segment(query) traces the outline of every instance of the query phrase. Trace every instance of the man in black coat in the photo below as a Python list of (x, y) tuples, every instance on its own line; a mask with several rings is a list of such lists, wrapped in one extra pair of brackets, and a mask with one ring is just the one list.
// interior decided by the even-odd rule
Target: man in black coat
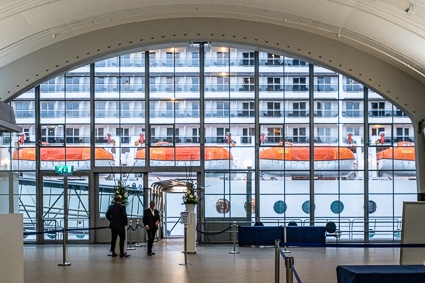
[(114, 257), (119, 256), (115, 252), (115, 247), (118, 235), (120, 239), (119, 243), (120, 255), (119, 253), (120, 258), (125, 257), (130, 257), (124, 252), (125, 234), (125, 227), (128, 223), (128, 219), (125, 206), (121, 205), (121, 199), (118, 195), (114, 198), (115, 204), (110, 205), (106, 213), (106, 217), (110, 222), (109, 228), (111, 229), (111, 248), (112, 256)]
[(143, 221), (146, 230), (148, 235), (148, 243), (147, 256), (151, 256), (156, 254), (152, 252), (152, 248), (155, 237), (156, 232), (158, 228), (160, 221), (159, 211), (155, 209), (155, 202), (151, 200), (150, 204), (150, 208), (144, 210)]

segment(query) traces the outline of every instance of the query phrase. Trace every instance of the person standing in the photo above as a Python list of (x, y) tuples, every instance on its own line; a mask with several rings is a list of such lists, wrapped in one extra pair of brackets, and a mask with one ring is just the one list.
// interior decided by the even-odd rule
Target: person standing
[(111, 230), (111, 247), (112, 257), (116, 257), (118, 256), (115, 252), (115, 248), (117, 239), (119, 236), (119, 245), (120, 255), (119, 253), (120, 258), (125, 257), (131, 256), (125, 253), (124, 254), (125, 232), (125, 227), (128, 223), (128, 219), (125, 206), (121, 204), (121, 197), (117, 196), (114, 199), (114, 204), (110, 205), (106, 213), (106, 217), (110, 223), (109, 227)]
[(155, 237), (160, 221), (159, 211), (155, 209), (155, 203), (154, 201), (150, 201), (150, 206), (149, 208), (144, 210), (143, 221), (143, 223), (147, 232), (148, 236), (148, 242), (147, 255), (149, 256), (156, 255), (152, 251), (153, 244)]

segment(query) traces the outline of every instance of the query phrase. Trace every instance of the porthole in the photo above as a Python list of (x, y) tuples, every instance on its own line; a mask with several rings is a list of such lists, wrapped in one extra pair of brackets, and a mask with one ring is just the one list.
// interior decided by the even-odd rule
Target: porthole
[[(251, 199), (251, 213), (255, 213), (255, 199)], [(248, 207), (248, 203), (246, 202), (245, 201), (244, 206), (245, 211), (247, 211)]]
[[(307, 214), (310, 214), (310, 201), (309, 200), (305, 201), (302, 205), (302, 211)], [(314, 204), (314, 208), (315, 210), (315, 206)]]
[(337, 200), (337, 201), (332, 202), (330, 207), (331, 211), (335, 214), (340, 214), (344, 209), (344, 205), (341, 201)]
[(368, 203), (368, 213), (371, 214), (375, 212), (376, 212), (377, 206), (376, 202), (371, 200), (369, 200)]
[(228, 213), (230, 210), (230, 202), (226, 199), (218, 199), (216, 203), (216, 209), (218, 213), (223, 214)]
[(281, 200), (275, 202), (273, 207), (274, 211), (278, 214), (282, 214), (286, 212), (287, 208), (287, 206), (285, 202)]

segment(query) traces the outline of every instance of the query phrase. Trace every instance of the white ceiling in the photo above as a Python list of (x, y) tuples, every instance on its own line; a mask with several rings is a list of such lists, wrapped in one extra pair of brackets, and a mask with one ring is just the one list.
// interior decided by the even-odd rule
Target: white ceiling
[(203, 41), (225, 42), (249, 45), (262, 50), (276, 50), (305, 58), (313, 62), (322, 64), (354, 78), (386, 96), (417, 120), (425, 119), (425, 114), (420, 106), (425, 104), (425, 0), (258, 0), (158, 0), (154, 1), (136, 0), (107, 1), (101, 0), (56, 0), (10, 1), (0, 0), (0, 100), (6, 101), (50, 77), (65, 71), (70, 68), (94, 61), (98, 58), (131, 49), (176, 42)]

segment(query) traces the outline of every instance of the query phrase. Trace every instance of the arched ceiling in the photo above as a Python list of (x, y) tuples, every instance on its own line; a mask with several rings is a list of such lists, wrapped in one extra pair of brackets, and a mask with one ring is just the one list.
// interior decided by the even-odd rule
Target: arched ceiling
[(62, 73), (70, 68), (89, 63), (117, 52), (176, 42), (204, 41), (233, 43), (253, 46), (261, 50), (273, 50), (304, 58), (311, 62), (323, 65), (354, 78), (380, 93), (399, 106), (417, 122), (425, 120), (425, 69), (425, 0), (261, 0), (214, 0), (182, 0), (177, 2), (172, 0), (158, 0), (154, 1), (138, 0), (105, 1), (99, 0), (39, 0), (27, 1), (18, 0), (14, 1), (0, 1), (0, 23), (1, 27), (0, 46), (0, 101), (7, 101), (52, 76)]

